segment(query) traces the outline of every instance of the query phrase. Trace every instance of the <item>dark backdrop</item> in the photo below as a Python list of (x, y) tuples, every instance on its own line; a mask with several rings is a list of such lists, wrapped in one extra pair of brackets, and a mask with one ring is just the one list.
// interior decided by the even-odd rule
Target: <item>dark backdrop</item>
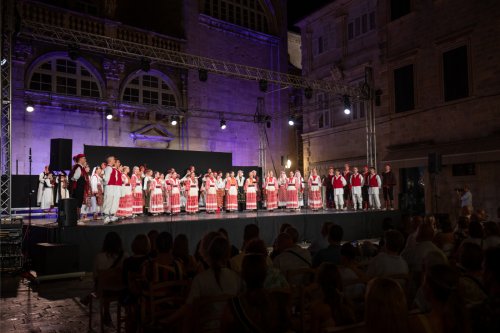
[(29, 207), (29, 197), (30, 183), (31, 181), (32, 201), (32, 207), (35, 207), (36, 205), (38, 185), (38, 175), (31, 175), (31, 179), (29, 175), (12, 175), (12, 185), (11, 204), (13, 208)]
[(128, 165), (130, 168), (144, 164), (149, 168), (163, 172), (170, 168), (175, 168), (177, 172), (183, 176), (186, 170), (189, 166), (194, 165), (197, 173), (203, 172), (210, 168), (217, 170), (227, 171), (232, 170), (232, 154), (228, 153), (193, 151), (172, 150), (164, 149), (137, 148), (104, 146), (98, 146), (84, 145), (84, 152), (87, 158), (88, 164), (92, 167), (99, 165), (104, 162), (107, 156), (114, 155), (121, 161), (122, 165)]

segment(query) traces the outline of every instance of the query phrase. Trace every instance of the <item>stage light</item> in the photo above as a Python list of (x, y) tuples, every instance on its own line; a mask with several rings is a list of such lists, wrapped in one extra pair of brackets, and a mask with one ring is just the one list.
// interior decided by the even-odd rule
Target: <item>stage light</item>
[(291, 160), (289, 159), (288, 158), (285, 166), (286, 169), (290, 169), (291, 167)]
[(30, 113), (35, 111), (35, 107), (34, 107), (33, 103), (29, 102), (26, 105), (26, 111)]
[(262, 92), (266, 92), (268, 88), (268, 84), (267, 80), (263, 79), (260, 79), (259, 82), (259, 90)]
[(140, 62), (140, 66), (141, 70), (145, 72), (149, 72), (151, 68), (151, 64), (149, 60), (145, 58), (142, 58)]
[(220, 126), (221, 130), (225, 130), (227, 127), (225, 119), (221, 119), (220, 122)]
[(304, 95), (306, 98), (307, 99), (311, 99), (313, 94), (312, 88), (308, 87), (304, 89)]
[(7, 59), (6, 58), (2, 58), (1, 62), (0, 63), (1, 66), (3, 66), (7, 63)]
[(106, 119), (108, 120), (112, 120), (113, 118), (113, 113), (111, 108), (107, 108), (105, 112)]
[(289, 117), (288, 122), (289, 126), (294, 126), (295, 124), (294, 118), (293, 117)]
[(198, 72), (199, 76), (199, 80), (202, 82), (206, 82), (208, 79), (208, 71), (204, 69), (199, 69)]
[(172, 126), (176, 126), (178, 122), (177, 119), (177, 117), (176, 116), (172, 116), (171, 120), (171, 124)]
[(351, 113), (351, 105), (350, 100), (348, 95), (344, 95), (343, 97), (344, 105), (344, 112), (347, 116), (348, 115)]

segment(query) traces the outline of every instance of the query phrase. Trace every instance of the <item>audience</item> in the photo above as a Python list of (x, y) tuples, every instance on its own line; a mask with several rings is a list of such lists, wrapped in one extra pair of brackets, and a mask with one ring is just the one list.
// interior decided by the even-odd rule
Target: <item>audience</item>
[(313, 267), (317, 267), (324, 262), (329, 262), (337, 265), (340, 264), (340, 251), (341, 243), (343, 236), (343, 229), (341, 226), (333, 224), (330, 228), (328, 238), (329, 246), (325, 248), (320, 250), (315, 256), (313, 260)]
[(326, 222), (322, 225), (319, 237), (314, 240), (311, 244), (308, 250), (314, 258), (315, 254), (320, 250), (329, 246), (328, 238), (329, 232), (330, 227), (334, 224), (331, 222)]
[(433, 241), (438, 248), (442, 250), (442, 251), (448, 258), (452, 256), (455, 244), (455, 240), (452, 226), (451, 222), (448, 217), (440, 220), (438, 224), (438, 232), (434, 237)]
[(245, 255), (245, 249), (248, 243), (254, 239), (259, 239), (259, 227), (255, 224), (249, 224), (245, 226), (243, 236), (243, 241), (241, 253), (237, 254), (237, 255), (232, 257), (230, 261), (230, 265), (231, 269), (240, 274), (243, 259)]
[(174, 240), (173, 245), (173, 250), (172, 254), (175, 260), (182, 265), (182, 269), (185, 275), (188, 279), (192, 279), (200, 270), (200, 266), (194, 257), (189, 252), (189, 242), (187, 236), (184, 234), (178, 234)]
[(151, 246), (150, 257), (153, 258), (155, 257), (157, 253), (156, 248), (156, 238), (158, 237), (159, 233), (157, 230), (150, 230), (147, 235), (149, 239), (149, 242)]
[(500, 229), (497, 223), (490, 221), (483, 223), (484, 228), (484, 232), (483, 249), (486, 250), (490, 248), (496, 247), (500, 246)]
[(469, 235), (465, 240), (464, 238), (463, 243), (473, 243), (479, 245), (482, 249), (483, 245), (483, 230), (482, 226), (480, 222), (476, 220), (471, 220), (468, 227), (468, 235)]
[(385, 244), (383, 250), (371, 260), (368, 266), (366, 274), (371, 277), (381, 277), (399, 274), (408, 274), (409, 271), (407, 262), (399, 255), (404, 245), (404, 237), (398, 230), (390, 230), (385, 232), (384, 236), (385, 240)]
[(358, 268), (355, 260), (357, 253), (357, 249), (349, 242), (342, 245), (340, 250), (341, 258), (341, 265), (338, 267), (344, 287), (344, 292), (346, 296), (350, 299), (359, 299), (363, 297), (365, 293), (365, 284), (368, 280), (368, 278), (362, 270)]
[[(289, 271), (297, 270), (303, 268), (311, 268), (311, 257), (308, 251), (303, 249), (295, 243), (289, 233), (282, 233), (278, 235), (276, 242), (277, 249), (280, 254), (274, 258), (273, 263), (274, 267), (280, 270), (285, 277)], [(293, 282), (300, 284), (302, 279), (301, 277), (297, 277)]]
[(461, 269), (462, 273), (459, 279), (459, 285), (463, 295), (465, 303), (468, 306), (480, 303), (487, 297), (483, 284), (482, 277), (482, 271), (483, 253), (481, 247), (477, 244), (468, 242), (464, 242), (461, 247), (459, 257), (459, 268)]
[(265, 244), (262, 240), (258, 239), (254, 239), (247, 243), (245, 249), (244, 258), (248, 255), (252, 255), (257, 254), (262, 256), (265, 258), (267, 266), (266, 278), (264, 282), (264, 289), (271, 289), (288, 288), (289, 286), (287, 281), (284, 276), (277, 268), (273, 267), (273, 263), (268, 254)]
[(156, 248), (157, 254), (154, 260), (155, 266), (155, 270), (153, 273), (153, 281), (163, 281), (180, 280), (184, 278), (184, 272), (181, 264), (174, 259), (172, 252), (173, 242), (172, 235), (168, 232), (161, 232), (156, 239)]
[(230, 254), (229, 258), (232, 258), (240, 253), (240, 252), (237, 247), (232, 244), (231, 244), (227, 230), (223, 228), (220, 228), (218, 231), (221, 235), (227, 239), (230, 245)]

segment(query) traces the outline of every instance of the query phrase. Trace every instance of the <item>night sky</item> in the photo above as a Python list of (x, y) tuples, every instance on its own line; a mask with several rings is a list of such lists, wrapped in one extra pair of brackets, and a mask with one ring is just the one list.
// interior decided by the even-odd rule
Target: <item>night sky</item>
[(294, 31), (299, 32), (298, 28), (293, 26), (295, 23), (309, 14), (331, 2), (336, 0), (310, 0), (306, 1), (302, 0), (292, 0), (288, 2), (288, 29)]

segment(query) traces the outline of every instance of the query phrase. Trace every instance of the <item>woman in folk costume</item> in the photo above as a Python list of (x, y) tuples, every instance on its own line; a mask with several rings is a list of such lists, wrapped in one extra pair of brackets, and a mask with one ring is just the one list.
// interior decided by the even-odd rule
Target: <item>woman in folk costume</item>
[(246, 194), (246, 210), (257, 210), (257, 193), (256, 182), (254, 178), (254, 174), (253, 171), (249, 173), (249, 176), (245, 183), (244, 189)]
[(130, 180), (133, 198), (132, 211), (134, 216), (139, 215), (143, 213), (143, 195), (142, 180), (141, 171), (139, 167), (135, 166), (133, 169), (133, 173)]
[(160, 175), (160, 181), (162, 192), (163, 198), (164, 212), (169, 214), (171, 213), (170, 202), (170, 182), (169, 184), (170, 176), (170, 171), (171, 173), (170, 169), (167, 173), (166, 177), (162, 172)]
[(304, 195), (305, 187), (304, 180), (299, 170), (296, 170), (295, 175), (299, 183), (298, 193), (299, 207), (299, 208), (304, 206)]
[(164, 212), (164, 202), (161, 182), (160, 179), (160, 174), (157, 170), (154, 174), (154, 178), (149, 182), (150, 194), (149, 212), (155, 215), (160, 214)]
[(176, 214), (180, 213), (181, 206), (180, 205), (180, 181), (178, 178), (178, 174), (174, 171), (173, 170), (170, 176), (170, 177), (169, 181), (168, 179), (170, 192), (169, 194), (170, 204), (171, 214)]
[(39, 174), (39, 184), (37, 194), (37, 205), (41, 205), (42, 196), (45, 186), (45, 180), (47, 179), (50, 172), (49, 170), (49, 166), (47, 165), (46, 165), (43, 172)]
[(287, 179), (285, 171), (281, 171), (280, 176), (278, 180), (278, 187), (279, 185), (278, 192), (278, 207), (281, 208), (285, 208), (287, 204)]
[(255, 185), (256, 191), (256, 195), (257, 209), (259, 208), (259, 204), (261, 203), (263, 199), (262, 197), (262, 193), (260, 185), (260, 180), (256, 170), (254, 170), (252, 171), (253, 177), (253, 181)]
[(65, 199), (70, 198), (68, 182), (67, 175), (63, 171), (56, 179), (56, 185), (57, 189), (56, 198), (56, 203), (58, 203), (60, 199)]
[(266, 198), (266, 208), (268, 211), (272, 211), (278, 208), (278, 183), (276, 178), (275, 178), (272, 170), (271, 169), (268, 173), (267, 177), (265, 178), (264, 187)]
[(298, 178), (294, 176), (294, 172), (290, 170), (289, 175), (289, 176), (287, 180), (287, 203), (286, 208), (289, 209), (294, 210), (298, 210), (300, 209), (299, 205), (298, 192), (299, 194), (300, 183)]
[(230, 176), (226, 181), (226, 188), (225, 186), (226, 194), (226, 210), (230, 212), (239, 210), (238, 209), (238, 185), (237, 180), (236, 180), (234, 171), (230, 172)]
[(90, 180), (92, 195), (91, 200), (91, 204), (93, 213), (93, 220), (97, 220), (100, 213), (102, 213), (103, 199), (103, 182), (101, 176), (103, 170), (99, 167), (93, 167), (92, 174)]
[(344, 203), (344, 187), (346, 186), (347, 182), (343, 176), (342, 175), (339, 169), (335, 169), (335, 173), (332, 182), (334, 193), (334, 198), (335, 208), (338, 210), (345, 210)]
[(309, 208), (315, 211), (321, 209), (323, 206), (321, 195), (321, 185), (322, 183), (320, 178), (317, 173), (317, 169), (314, 167), (308, 181), (308, 189), (309, 187), (308, 196), (308, 200)]
[(218, 211), (222, 211), (223, 209), (224, 204), (225, 188), (225, 180), (223, 177), (222, 171), (219, 171), (216, 178), (217, 198), (217, 203)]
[(199, 198), (199, 206), (206, 206), (206, 182), (209, 176), (208, 171), (201, 179), (201, 184)]
[(122, 169), (122, 196), (120, 199), (119, 208), (117, 212), (117, 216), (126, 218), (133, 216), (133, 196), (130, 181), (129, 175), (130, 170), (128, 166), (124, 166)]
[(85, 173), (84, 177), (85, 181), (85, 184), (83, 196), (83, 202), (81, 210), (81, 220), (85, 221), (86, 220), (88, 219), (88, 215), (89, 213), (93, 214), (94, 212), (92, 205), (91, 199), (92, 197), (92, 193), (90, 181), (90, 168), (86, 162), (84, 167)]
[(198, 180), (195, 173), (192, 171), (184, 182), (184, 185), (187, 196), (186, 207), (186, 212), (189, 214), (193, 214), (197, 213), (199, 209), (198, 200), (198, 194), (199, 190), (198, 185)]
[(54, 204), (54, 194), (53, 190), (54, 188), (53, 175), (49, 172), (46, 177), (43, 180), (43, 188), (41, 196), (40, 206), (42, 210), (45, 210), (50, 211), (52, 208)]
[(205, 205), (207, 213), (214, 213), (217, 209), (217, 195), (216, 180), (213, 175), (213, 172), (210, 171), (208, 177), (207, 177), (205, 182), (206, 196), (206, 205)]

